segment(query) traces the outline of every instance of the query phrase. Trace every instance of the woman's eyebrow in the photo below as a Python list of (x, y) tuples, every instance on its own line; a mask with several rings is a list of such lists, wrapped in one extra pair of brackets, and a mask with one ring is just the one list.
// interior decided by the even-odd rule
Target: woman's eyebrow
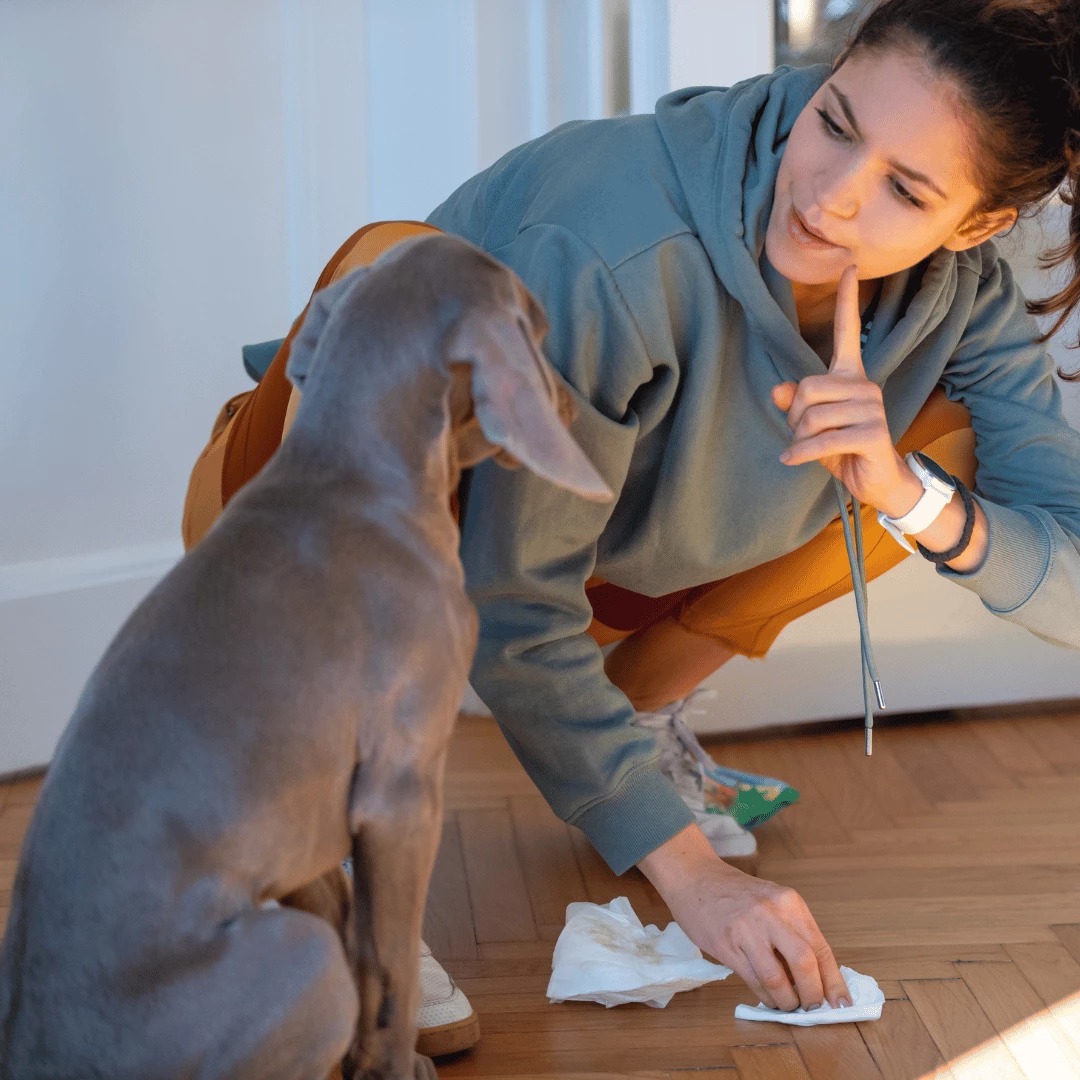
[[(946, 202), (948, 197), (927, 175), (891, 159), (889, 164), (897, 171), (912, 180), (926, 186)], [(856, 138), (861, 140), (863, 136), (854, 115), (849, 98), (830, 81), (827, 88), (834, 94), (841, 109)]]

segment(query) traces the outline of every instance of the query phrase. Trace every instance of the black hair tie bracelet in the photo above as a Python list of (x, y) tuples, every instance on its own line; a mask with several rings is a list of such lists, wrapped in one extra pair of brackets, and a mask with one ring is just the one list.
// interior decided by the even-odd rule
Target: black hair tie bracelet
[(973, 533), (976, 518), (974, 498), (964, 484), (956, 477), (952, 475), (952, 479), (963, 502), (966, 516), (963, 532), (957, 544), (952, 548), (943, 552), (934, 552), (929, 550), (916, 540), (919, 552), (928, 560), (936, 564), (945, 564), (960, 556), (969, 546)]

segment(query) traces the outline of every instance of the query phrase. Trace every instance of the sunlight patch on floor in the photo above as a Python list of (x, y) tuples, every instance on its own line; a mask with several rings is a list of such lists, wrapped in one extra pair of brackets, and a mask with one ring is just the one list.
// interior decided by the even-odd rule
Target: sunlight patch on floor
[(943, 1080), (950, 1076), (956, 1080), (1080, 1080), (1080, 991), (1037, 1013), (1008, 1029), (1002, 1034), (949, 1061), (947, 1070), (936, 1070), (923, 1076), (919, 1080)]

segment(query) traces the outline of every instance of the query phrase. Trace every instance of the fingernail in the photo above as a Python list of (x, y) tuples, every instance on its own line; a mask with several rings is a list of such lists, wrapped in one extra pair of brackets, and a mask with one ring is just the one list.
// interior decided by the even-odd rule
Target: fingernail
[(852, 1002), (850, 998), (846, 996), (839, 998), (838, 1007), (852, 1007)]
[(822, 1001), (817, 1003), (813, 1004), (806, 1007), (806, 1012), (812, 1012), (821, 1008), (822, 1006)]
[(784, 451), (780, 456), (780, 461), (785, 462), (789, 461), (791, 457), (790, 451)]

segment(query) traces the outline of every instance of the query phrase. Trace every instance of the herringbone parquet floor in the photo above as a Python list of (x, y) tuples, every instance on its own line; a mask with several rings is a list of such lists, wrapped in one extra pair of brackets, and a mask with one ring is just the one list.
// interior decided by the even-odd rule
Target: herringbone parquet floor
[[(463, 716), (454, 738), (447, 778), (447, 818), (424, 929), (433, 951), (461, 984), (481, 1016), (483, 1036), (474, 1050), (439, 1062), (439, 1077), (604, 1080), (915, 1080), (924, 1076), (968, 1080), (1080, 1078), (1080, 707), (960, 715), (954, 721), (880, 729), (873, 759), (864, 759), (858, 731), (709, 744), (714, 755), (730, 764), (785, 777), (802, 791), (802, 801), (759, 830), (762, 876), (793, 886), (805, 896), (841, 962), (877, 977), (888, 999), (880, 1022), (809, 1030), (734, 1020), (734, 1005), (753, 998), (736, 978), (676, 997), (666, 1009), (572, 1003), (549, 1005), (545, 997), (552, 948), (570, 901), (628, 896), (642, 920), (665, 925), (670, 915), (637, 871), (616, 879), (579, 834), (555, 819), (489, 719)], [(5, 917), (16, 857), (40, 782), (24, 781), (0, 787), (0, 926)]]

